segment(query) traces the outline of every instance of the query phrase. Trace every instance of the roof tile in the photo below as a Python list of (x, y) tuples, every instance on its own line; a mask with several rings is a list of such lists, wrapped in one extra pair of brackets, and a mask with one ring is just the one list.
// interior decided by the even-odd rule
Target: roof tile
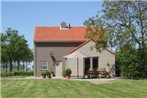
[(70, 29), (64, 30), (60, 29), (60, 27), (37, 27), (35, 28), (34, 41), (84, 41), (89, 40), (85, 38), (86, 31), (86, 27), (71, 27)]

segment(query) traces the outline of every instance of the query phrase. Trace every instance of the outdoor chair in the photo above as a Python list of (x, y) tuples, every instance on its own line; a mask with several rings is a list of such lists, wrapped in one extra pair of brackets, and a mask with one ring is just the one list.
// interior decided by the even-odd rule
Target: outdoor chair
[(88, 73), (87, 71), (88, 78), (97, 77), (98, 77), (98, 71), (94, 68), (89, 68)]
[(99, 78), (103, 78), (107, 77), (108, 73), (108, 71), (107, 73), (105, 68), (98, 68), (97, 70), (99, 74)]

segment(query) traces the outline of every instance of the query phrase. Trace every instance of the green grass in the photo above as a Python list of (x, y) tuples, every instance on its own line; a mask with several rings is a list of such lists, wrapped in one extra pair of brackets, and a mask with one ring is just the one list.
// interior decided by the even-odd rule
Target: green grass
[(2, 98), (14, 97), (17, 98), (147, 98), (147, 80), (122, 80), (114, 81), (110, 83), (102, 84), (98, 84), (98, 85), (83, 81), (76, 81), (66, 80), (48, 79), (42, 79), (40, 80), (2, 80), (1, 83), (1, 92)]

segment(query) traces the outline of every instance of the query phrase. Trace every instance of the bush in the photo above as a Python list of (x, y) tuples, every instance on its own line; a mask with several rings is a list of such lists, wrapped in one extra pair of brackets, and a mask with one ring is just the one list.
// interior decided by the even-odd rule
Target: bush
[(46, 76), (46, 72), (44, 71), (42, 71), (41, 74), (44, 79)]
[(45, 73), (48, 78), (51, 78), (51, 73), (48, 71), (45, 72)]
[(129, 65), (125, 65), (121, 66), (121, 74), (122, 78), (131, 79), (135, 79), (141, 77), (141, 71), (139, 69), (139, 65), (135, 64), (127, 64)]
[(66, 74), (71, 74), (72, 72), (70, 68), (68, 68), (64, 70), (63, 73)]
[(14, 72), (1, 72), (1, 77), (14, 76)]
[(138, 51), (130, 45), (126, 45), (122, 47), (121, 47), (119, 51), (117, 52), (116, 53), (116, 63), (117, 67), (115, 68), (119, 69), (120, 72), (118, 73), (120, 73), (122, 78), (131, 79), (135, 79), (143, 76), (142, 73), (143, 75), (143, 70), (141, 68), (140, 58), (138, 54)]
[(17, 71), (13, 72), (1, 72), (1, 77), (14, 76), (33, 76), (34, 75), (33, 71), (24, 71), (26, 72), (20, 71)]
[(68, 69), (63, 70), (63, 76), (66, 78), (70, 78), (70, 76), (72, 72), (70, 68), (66, 68)]

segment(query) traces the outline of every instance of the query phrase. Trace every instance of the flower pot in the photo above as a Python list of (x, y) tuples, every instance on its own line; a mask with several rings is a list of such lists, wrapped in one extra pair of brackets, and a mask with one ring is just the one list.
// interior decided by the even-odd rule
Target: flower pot
[(63, 74), (63, 77), (66, 78), (66, 74)]
[(66, 74), (66, 78), (70, 79), (71, 74)]

